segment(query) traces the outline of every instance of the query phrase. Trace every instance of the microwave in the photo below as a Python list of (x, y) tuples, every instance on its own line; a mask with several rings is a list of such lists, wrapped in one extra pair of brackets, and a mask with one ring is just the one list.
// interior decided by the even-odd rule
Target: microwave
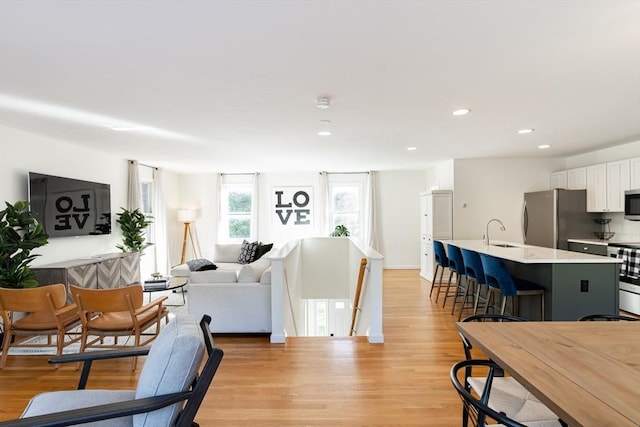
[(628, 220), (640, 221), (640, 189), (633, 190), (629, 190), (625, 191), (624, 210), (624, 218)]

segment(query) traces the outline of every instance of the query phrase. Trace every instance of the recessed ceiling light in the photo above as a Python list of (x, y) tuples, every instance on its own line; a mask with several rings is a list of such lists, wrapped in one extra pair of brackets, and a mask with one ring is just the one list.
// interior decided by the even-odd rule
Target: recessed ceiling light
[(462, 116), (467, 114), (470, 113), (471, 110), (469, 109), (459, 109), (452, 112), (452, 115), (457, 116)]
[(332, 132), (330, 128), (331, 124), (331, 121), (327, 120), (321, 120), (320, 123), (320, 128), (318, 132), (318, 135), (323, 136), (328, 136), (332, 135)]
[(521, 134), (530, 134), (534, 132), (534, 129), (530, 128), (524, 128), (526, 129), (522, 129), (518, 130), (518, 133)]
[(547, 144), (542, 144), (544, 145), (539, 145), (538, 148), (541, 149), (547, 149), (551, 147), (551, 145)]
[(416, 151), (418, 148), (414, 146), (409, 146), (411, 147), (407, 147), (406, 150), (409, 151)]

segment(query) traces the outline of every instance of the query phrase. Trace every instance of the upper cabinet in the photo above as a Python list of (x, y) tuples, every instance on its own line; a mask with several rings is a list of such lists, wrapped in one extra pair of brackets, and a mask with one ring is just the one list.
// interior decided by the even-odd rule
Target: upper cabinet
[(561, 171), (553, 172), (550, 177), (550, 189), (567, 189), (567, 173), (566, 169)]
[(587, 188), (587, 182), (586, 167), (581, 167), (579, 168), (569, 169), (567, 172), (567, 189), (574, 190), (583, 190)]
[(550, 189), (565, 189), (578, 190), (587, 188), (586, 168), (583, 167), (552, 172), (550, 176)]
[(624, 191), (629, 189), (630, 181), (630, 160), (624, 160), (595, 165), (586, 167), (587, 209), (590, 212), (624, 212)]
[(630, 158), (630, 189), (640, 189), (640, 157)]

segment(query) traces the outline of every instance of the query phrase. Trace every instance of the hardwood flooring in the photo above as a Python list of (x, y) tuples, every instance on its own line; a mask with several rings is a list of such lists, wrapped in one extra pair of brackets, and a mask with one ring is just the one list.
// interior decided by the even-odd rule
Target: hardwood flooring
[[(203, 426), (454, 426), (460, 424), (461, 404), (449, 380), (449, 369), (455, 362), (464, 358), (461, 344), (455, 328), (456, 317), (450, 315), (450, 303), (444, 308), (429, 299), (430, 282), (420, 278), (417, 270), (385, 270), (384, 275), (384, 344), (368, 344), (365, 338), (289, 338), (284, 345), (270, 344), (267, 337), (215, 337), (217, 345), (225, 351), (225, 356), (196, 419)], [(46, 363), (46, 356), (9, 356), (6, 368), (0, 371), (0, 419), (11, 419), (19, 416), (31, 396), (43, 391), (74, 389), (80, 373), (71, 366), (63, 366), (56, 370)], [(95, 363), (87, 388), (133, 389), (145, 358), (141, 358), (137, 372), (132, 373), (128, 360)]]

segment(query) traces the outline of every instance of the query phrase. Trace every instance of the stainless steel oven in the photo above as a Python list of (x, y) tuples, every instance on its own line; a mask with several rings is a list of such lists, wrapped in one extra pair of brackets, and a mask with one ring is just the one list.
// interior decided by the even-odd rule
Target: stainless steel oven
[[(638, 315), (640, 315), (640, 278), (633, 278), (626, 275), (621, 275), (619, 281), (619, 308), (624, 311)], [(635, 249), (640, 250), (640, 243), (619, 244), (609, 243), (607, 250), (607, 254), (612, 257), (617, 258), (620, 251), (620, 249)]]

